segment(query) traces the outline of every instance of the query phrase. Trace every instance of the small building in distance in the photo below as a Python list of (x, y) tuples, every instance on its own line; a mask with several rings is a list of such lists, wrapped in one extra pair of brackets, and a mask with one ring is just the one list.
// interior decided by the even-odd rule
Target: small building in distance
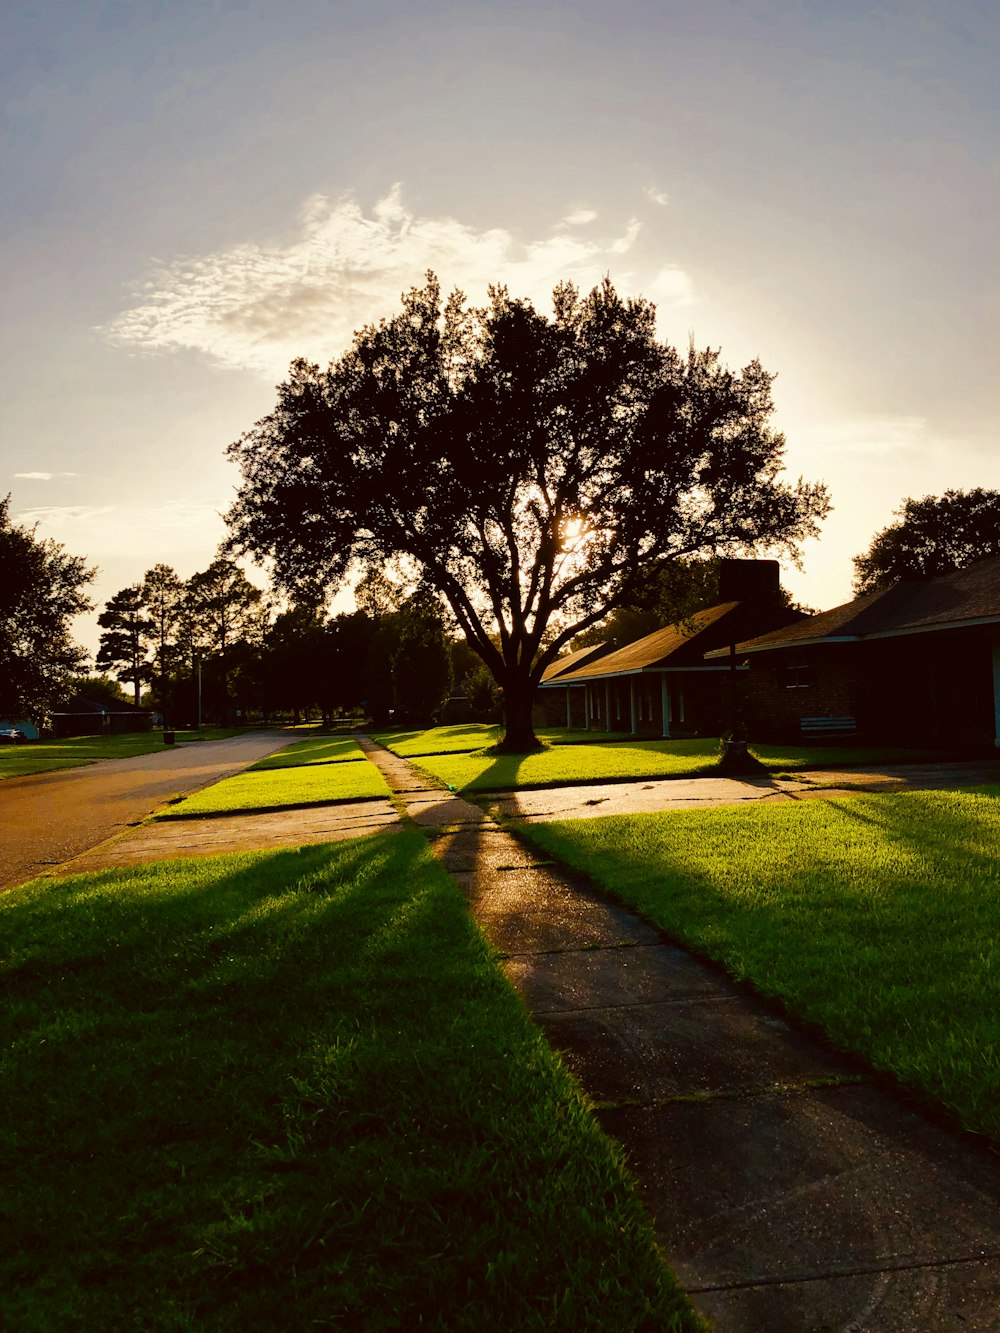
[(615, 651), (594, 652), (586, 649), (551, 665), (540, 686), (540, 699), (554, 699), (545, 710), (549, 721), (599, 731), (621, 731), (639, 735), (677, 737), (720, 734), (732, 723), (734, 663), (706, 662), (705, 654), (802, 619), (802, 613), (790, 609), (781, 593), (779, 562), (771, 560), (723, 560), (720, 571), (720, 602)]
[(125, 701), (101, 702), (76, 694), (50, 716), (54, 735), (61, 738), (86, 735), (117, 734), (135, 732), (147, 732), (152, 729), (153, 715), (150, 710), (139, 708)]
[[(750, 665), (747, 699), (751, 739), (772, 740), (842, 737), (903, 744), (954, 744), (973, 747), (1000, 746), (1000, 556), (992, 556), (935, 580), (905, 579), (836, 608), (736, 643), (737, 656)], [(718, 650), (706, 660), (721, 663)]]

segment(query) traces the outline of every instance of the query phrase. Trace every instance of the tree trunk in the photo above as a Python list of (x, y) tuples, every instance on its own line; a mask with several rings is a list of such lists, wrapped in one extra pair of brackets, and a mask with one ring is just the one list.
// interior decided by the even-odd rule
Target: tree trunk
[(540, 748), (532, 723), (532, 709), (535, 693), (535, 689), (528, 680), (517, 677), (509, 677), (504, 683), (504, 738), (497, 748), (499, 752), (515, 754), (531, 752)]

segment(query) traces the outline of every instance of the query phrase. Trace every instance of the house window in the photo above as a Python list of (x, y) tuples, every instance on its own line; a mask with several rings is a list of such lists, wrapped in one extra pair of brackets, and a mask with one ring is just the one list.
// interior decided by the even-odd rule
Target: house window
[(814, 674), (813, 667), (807, 663), (799, 663), (785, 667), (784, 672), (784, 681), (786, 689), (804, 689), (814, 687)]

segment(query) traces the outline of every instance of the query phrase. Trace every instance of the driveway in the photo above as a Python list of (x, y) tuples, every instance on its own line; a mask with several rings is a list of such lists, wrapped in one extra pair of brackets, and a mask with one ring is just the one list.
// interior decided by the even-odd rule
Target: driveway
[(144, 817), (173, 796), (188, 793), (240, 771), (262, 757), (286, 746), (294, 737), (292, 733), (277, 730), (250, 733), (224, 740), (194, 742), (155, 754), (97, 762), (91, 766), (0, 781), (0, 891), (22, 883), (92, 847)]

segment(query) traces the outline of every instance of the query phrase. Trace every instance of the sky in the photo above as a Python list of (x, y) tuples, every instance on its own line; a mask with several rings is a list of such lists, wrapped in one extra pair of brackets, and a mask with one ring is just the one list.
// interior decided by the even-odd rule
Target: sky
[[(852, 562), (905, 498), (1000, 484), (1000, 273), (1000, 10), (992, 0), (868, 2), (849, 0), (634, 0), (430, 3), (420, 0), (28, 0), (7, 10), (0, 29), (0, 76), (4, 104), (0, 384), (0, 495), (11, 492), (13, 516), (100, 567), (92, 592), (99, 605), (161, 561), (186, 578), (212, 561), (238, 477), (224, 450), (270, 409), (293, 356), (328, 362), (346, 349), (356, 328), (398, 309), (399, 296), (430, 270), (477, 301), (495, 281), (546, 310), (559, 279), (587, 289), (608, 273), (620, 291), (656, 301), (658, 336), (675, 345), (713, 345), (735, 369), (757, 356), (771, 373), (789, 474), (828, 483), (835, 510), (782, 579), (800, 601), (822, 610), (851, 598)], [(96, 611), (76, 626), (82, 643), (97, 648)]]

